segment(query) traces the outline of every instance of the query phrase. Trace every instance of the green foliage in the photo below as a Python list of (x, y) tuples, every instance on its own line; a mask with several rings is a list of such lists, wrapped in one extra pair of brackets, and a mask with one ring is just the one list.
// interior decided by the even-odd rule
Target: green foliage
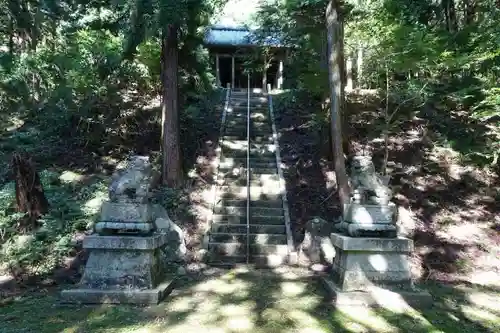
[(35, 274), (45, 274), (60, 264), (61, 259), (68, 255), (74, 246), (73, 233), (87, 230), (93, 224), (98, 212), (98, 205), (91, 205), (92, 201), (101, 201), (107, 196), (107, 188), (101, 178), (86, 186), (61, 181), (57, 173), (45, 170), (39, 174), (46, 196), (50, 203), (50, 210), (43, 218), (39, 220), (40, 228), (28, 234), (18, 234), (16, 227), (17, 222), (24, 214), (16, 213), (11, 209), (15, 199), (15, 192), (14, 183), (10, 182), (4, 185), (0, 192), (0, 261), (15, 271), (29, 271)]
[[(213, 90), (214, 79), (211, 73), (208, 52), (202, 47), (203, 31), (215, 7), (224, 1), (213, 0), (157, 1), (126, 1), (120, 4), (110, 1), (76, 1), (16, 2), (0, 0), (0, 9), (7, 14), (0, 19), (0, 27), (4, 33), (0, 37), (0, 174), (0, 263), (18, 269), (34, 269), (39, 273), (49, 272), (74, 247), (73, 234), (90, 229), (101, 199), (107, 196), (103, 178), (87, 185), (59, 180), (62, 166), (92, 170), (102, 166), (105, 159), (122, 159), (124, 151), (129, 154), (133, 149), (145, 150), (154, 155), (159, 145), (160, 137), (158, 111), (148, 106), (158, 94), (160, 83), (160, 32), (166, 24), (174, 22), (179, 25), (179, 92), (181, 140), (188, 143), (198, 142), (214, 123), (206, 120), (214, 118), (215, 106), (220, 100), (220, 95)], [(16, 225), (23, 215), (14, 212), (14, 185), (8, 178), (10, 154), (15, 151), (25, 151), (34, 159), (41, 175), (46, 196), (50, 204), (50, 211), (39, 222), (40, 227), (31, 233), (20, 235)], [(194, 144), (183, 146), (183, 155), (193, 159), (198, 147)], [(170, 208), (182, 203), (174, 200), (166, 199)], [(154, 139), (153, 144), (145, 133), (150, 133)]]
[(327, 78), (328, 72), (326, 52), (325, 10), (328, 0), (309, 0), (307, 1), (278, 1), (263, 5), (255, 18), (261, 25), (260, 33), (263, 37), (270, 33), (277, 33), (283, 38), (283, 42), (292, 47), (288, 55), (286, 66), (284, 70), (286, 74), (285, 84), (289, 87), (307, 90), (316, 95), (321, 95), (328, 91), (328, 82)]
[[(454, 148), (462, 152), (464, 157), (482, 156), (483, 163), (497, 164), (500, 153), (500, 108), (499, 104), (500, 48), (500, 34), (498, 28), (500, 10), (494, 0), (475, 2), (461, 0), (425, 1), (399, 0), (353, 1), (343, 3), (345, 57), (356, 60), (358, 50), (363, 49), (362, 76), (357, 78), (358, 86), (385, 90), (388, 73), (390, 95), (395, 108), (418, 109), (433, 107), (437, 112), (436, 118), (430, 119), (448, 140), (455, 143)], [(263, 35), (272, 31), (281, 33), (287, 43), (294, 46), (290, 51), (285, 70), (286, 76), (285, 83), (291, 87), (309, 91), (312, 96), (328, 96), (325, 13), (327, 1), (286, 0), (282, 1), (266, 1), (256, 18), (260, 23)], [(460, 138), (464, 133), (475, 142), (474, 146)], [(462, 119), (459, 125), (456, 118)]]

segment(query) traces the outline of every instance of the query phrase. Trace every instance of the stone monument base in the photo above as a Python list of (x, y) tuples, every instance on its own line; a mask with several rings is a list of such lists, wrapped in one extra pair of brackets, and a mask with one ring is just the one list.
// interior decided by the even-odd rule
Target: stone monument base
[(321, 279), (327, 289), (331, 294), (337, 305), (366, 305), (373, 306), (381, 302), (389, 302), (399, 300), (407, 303), (432, 304), (432, 297), (429, 293), (416, 289), (412, 282), (409, 261), (409, 255), (413, 250), (413, 242), (408, 238), (355, 238), (339, 234), (331, 233), (331, 241), (335, 249), (335, 257), (333, 261), (332, 273), (327, 276), (322, 275)]
[(426, 291), (418, 289), (414, 287), (410, 290), (404, 290), (397, 288), (373, 286), (363, 291), (343, 291), (335, 284), (331, 278), (322, 274), (319, 278), (323, 286), (326, 290), (335, 305), (340, 307), (345, 306), (378, 307), (395, 308), (402, 309), (406, 306), (419, 307), (430, 307), (433, 303), (432, 295)]
[(167, 241), (167, 234), (155, 234), (147, 237), (137, 236), (108, 236), (90, 235), (84, 239), (83, 247), (89, 251), (89, 257), (81, 280), (77, 288), (62, 291), (61, 297), (64, 302), (77, 303), (117, 303), (140, 304), (157, 304), (171, 291), (173, 279), (167, 279), (165, 263), (161, 259), (160, 251)]

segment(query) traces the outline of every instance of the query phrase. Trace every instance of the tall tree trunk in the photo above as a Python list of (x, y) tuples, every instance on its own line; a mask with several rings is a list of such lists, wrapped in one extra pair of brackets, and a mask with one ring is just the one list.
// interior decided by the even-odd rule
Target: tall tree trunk
[(182, 174), (180, 150), (179, 127), (178, 90), (178, 27), (171, 23), (166, 30), (165, 28), (162, 35), (162, 52), (161, 56), (163, 69), (161, 78), (163, 87), (162, 106), (162, 183), (172, 188), (179, 188), (182, 183)]
[(469, 25), (474, 22), (476, 14), (476, 1), (474, 0), (466, 0), (464, 1), (465, 9), (465, 24)]
[(18, 227), (23, 230), (29, 230), (35, 228), (37, 221), (40, 217), (48, 212), (48, 202), (45, 196), (43, 188), (39, 176), (30, 159), (19, 154), (15, 153), (12, 158), (12, 165), (15, 182), (17, 211), (20, 212), (27, 213), (27, 216), (21, 220)]
[(457, 21), (456, 17), (455, 4), (454, 0), (442, 0), (441, 4), (443, 11), (445, 15), (446, 23), (446, 27), (449, 32), (457, 31), (458, 27), (457, 26)]
[(14, 32), (15, 34), (14, 27), (14, 18), (12, 17), (10, 17), (9, 22), (9, 43), (8, 41), (9, 55), (12, 56), (13, 56), (14, 52)]
[(342, 112), (344, 94), (343, 93), (343, 48), (341, 44), (343, 40), (341, 37), (342, 29), (339, 14), (339, 5), (337, 0), (330, 0), (326, 12), (326, 21), (328, 36), (327, 35), (329, 56), (329, 76), (331, 96), (331, 135), (333, 143), (332, 147), (337, 183), (342, 211), (346, 203), (348, 203), (350, 191), (345, 166), (345, 160), (342, 145), (343, 140), (342, 131)]

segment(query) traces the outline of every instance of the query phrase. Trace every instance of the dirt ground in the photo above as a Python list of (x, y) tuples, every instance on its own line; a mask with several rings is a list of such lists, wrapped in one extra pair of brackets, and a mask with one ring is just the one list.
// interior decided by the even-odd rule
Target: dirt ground
[[(462, 161), (458, 152), (439, 143), (439, 133), (433, 130), (432, 122), (418, 114), (410, 114), (402, 117), (392, 131), (389, 140), (388, 174), (392, 176), (390, 184), (400, 208), (399, 212), (402, 223), (415, 242), (416, 248), (413, 269), (418, 279), (426, 281), (431, 280), (446, 282), (492, 283), (500, 284), (500, 183), (498, 174)], [(296, 238), (300, 241), (305, 222), (316, 216), (332, 221), (340, 214), (337, 196), (332, 186), (335, 182), (328, 144), (328, 128), (324, 126), (325, 120), (318, 120), (312, 110), (318, 111), (313, 102), (306, 98), (297, 98), (290, 102), (288, 96), (276, 96), (277, 126), (280, 132), (280, 144), (292, 220)], [(376, 167), (380, 169), (384, 143), (380, 128), (381, 103), (379, 98), (373, 95), (352, 95), (348, 97), (347, 109), (349, 128), (345, 128), (352, 153), (371, 153)]]

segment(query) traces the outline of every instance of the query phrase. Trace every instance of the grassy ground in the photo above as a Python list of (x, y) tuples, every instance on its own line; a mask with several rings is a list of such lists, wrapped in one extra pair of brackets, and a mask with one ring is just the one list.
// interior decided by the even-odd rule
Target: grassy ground
[(301, 270), (247, 272), (243, 268), (229, 271), (212, 270), (203, 274), (188, 275), (179, 283), (179, 287), (159, 305), (147, 307), (115, 306), (83, 306), (58, 304), (57, 294), (42, 292), (21, 296), (0, 308), (1, 332), (9, 333), (20, 332), (52, 333), (63, 332), (142, 332), (213, 332), (222, 333), (245, 332), (268, 333), (301, 332), (305, 333), (336, 332), (445, 332), (453, 333), (464, 332), (500, 332), (500, 307), (496, 301), (500, 295), (500, 290), (482, 290), (478, 287), (457, 287), (445, 289), (430, 286), (438, 299), (434, 307), (426, 309), (371, 309), (349, 308), (335, 309), (323, 297), (323, 291), (314, 278)]

